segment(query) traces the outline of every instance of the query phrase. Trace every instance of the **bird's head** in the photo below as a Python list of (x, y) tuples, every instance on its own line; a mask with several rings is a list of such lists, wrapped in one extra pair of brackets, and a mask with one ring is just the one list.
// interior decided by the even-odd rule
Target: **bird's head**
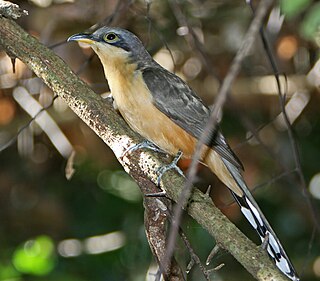
[(143, 67), (149, 64), (153, 64), (153, 59), (147, 51), (137, 36), (127, 30), (119, 28), (105, 26), (98, 29), (92, 33), (81, 33), (73, 35), (68, 38), (68, 42), (71, 41), (77, 41), (89, 44), (92, 48), (97, 54), (101, 60), (107, 63), (116, 60), (124, 60), (129, 63), (137, 64), (137, 68)]

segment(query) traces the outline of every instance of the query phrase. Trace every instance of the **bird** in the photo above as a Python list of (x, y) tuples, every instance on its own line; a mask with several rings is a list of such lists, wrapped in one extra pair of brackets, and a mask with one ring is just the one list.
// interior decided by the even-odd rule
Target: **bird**
[[(79, 33), (69, 37), (67, 41), (76, 41), (88, 44), (98, 56), (103, 66), (105, 75), (116, 107), (129, 126), (147, 140), (153, 143), (162, 150), (173, 156), (182, 151), (183, 158), (192, 158), (198, 140), (203, 132), (211, 112), (197, 94), (178, 76), (159, 65), (148, 52), (139, 38), (130, 31), (117, 27), (103, 26), (92, 32)], [(200, 161), (210, 169), (230, 190), (242, 213), (257, 232), (262, 242), (266, 244), (266, 250), (280, 271), (293, 281), (298, 281), (299, 277), (279, 240), (249, 190), (242, 175), (243, 165), (228, 144), (219, 128), (215, 128), (206, 140)]]

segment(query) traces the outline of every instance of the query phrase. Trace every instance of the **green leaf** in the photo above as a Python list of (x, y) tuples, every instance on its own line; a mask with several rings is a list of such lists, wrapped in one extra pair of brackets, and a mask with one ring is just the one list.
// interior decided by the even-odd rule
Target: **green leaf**
[(280, 3), (281, 12), (285, 14), (287, 18), (291, 18), (297, 15), (303, 11), (304, 9), (308, 7), (312, 0), (281, 0)]
[(303, 37), (310, 40), (316, 40), (317, 35), (319, 38), (320, 28), (320, 3), (317, 3), (310, 8), (303, 21), (301, 26), (300, 31)]
[(0, 267), (0, 280), (10, 280), (14, 281), (15, 280), (19, 280), (21, 275), (21, 273), (16, 270), (13, 266), (12, 264), (2, 264), (1, 262)]
[(44, 236), (37, 236), (34, 240), (30, 240), (26, 242), (21, 246), (16, 249), (13, 256), (12, 261), (15, 267), (19, 272), (28, 274), (37, 275), (41, 276), (50, 273), (53, 269), (55, 265), (55, 259), (53, 254), (54, 250), (54, 246), (53, 242), (50, 237)]

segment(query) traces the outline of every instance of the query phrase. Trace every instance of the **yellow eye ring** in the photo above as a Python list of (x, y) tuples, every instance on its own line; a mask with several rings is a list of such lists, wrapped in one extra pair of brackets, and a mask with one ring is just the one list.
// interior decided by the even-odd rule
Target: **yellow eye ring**
[(119, 38), (115, 33), (111, 32), (109, 33), (107, 33), (104, 37), (104, 41), (108, 43), (110, 43), (115, 42), (119, 40)]

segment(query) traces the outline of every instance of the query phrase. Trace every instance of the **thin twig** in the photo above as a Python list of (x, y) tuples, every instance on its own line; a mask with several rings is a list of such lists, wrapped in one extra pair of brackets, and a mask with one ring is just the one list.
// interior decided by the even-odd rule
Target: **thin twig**
[(1, 147), (0, 148), (0, 153), (15, 143), (18, 137), (24, 130), (28, 128), (35, 119), (44, 111), (48, 110), (53, 104), (56, 98), (58, 98), (58, 95), (55, 95), (52, 100), (50, 104), (44, 107), (37, 112), (34, 117), (29, 120), (26, 124), (21, 127), (15, 135), (14, 137), (13, 137), (6, 143)]
[[(287, 177), (287, 176), (296, 172), (296, 169), (292, 169), (288, 171), (286, 171), (278, 175), (274, 176), (269, 180), (265, 182), (258, 185), (257, 185), (251, 189), (251, 192), (253, 192), (264, 187), (264, 186), (268, 186), (274, 183), (283, 178)], [(228, 208), (234, 204), (235, 204), (235, 202), (233, 198), (232, 201), (230, 203), (220, 204), (218, 206), (220, 209), (224, 209)]]
[[(181, 228), (179, 228), (179, 233), (185, 245), (188, 250), (191, 257), (191, 261), (197, 265), (198, 265), (206, 280), (209, 281), (210, 281), (210, 274), (209, 272), (201, 262), (200, 258), (199, 257), (195, 252), (191, 245), (191, 244)], [(191, 269), (192, 268), (189, 268), (189, 272)]]
[(0, 3), (0, 15), (8, 18), (17, 19), (22, 16), (26, 16), (28, 15), (28, 11), (22, 9), (16, 4), (6, 1), (1, 0)]
[(196, 176), (197, 169), (196, 168), (201, 155), (202, 147), (206, 139), (208, 139), (209, 134), (214, 130), (217, 124), (218, 114), (222, 109), (227, 97), (229, 89), (240, 70), (241, 64), (244, 59), (248, 54), (252, 47), (255, 39), (259, 31), (266, 14), (273, 2), (273, 0), (266, 0), (260, 2), (259, 6), (247, 32), (243, 40), (242, 44), (233, 61), (230, 69), (221, 86), (214, 106), (208, 121), (202, 134), (198, 141), (187, 176), (187, 180), (184, 188), (179, 197), (178, 203), (175, 207), (173, 214), (174, 214), (174, 219), (169, 234), (167, 252), (167, 257), (164, 262), (168, 263), (171, 260), (182, 215), (182, 208), (184, 208), (192, 191), (192, 184)]
[(86, 68), (93, 59), (95, 57), (95, 53), (93, 51), (87, 59), (86, 57), (86, 59), (79, 68), (76, 72), (77, 75), (81, 74)]
[[(167, 42), (160, 32), (158, 30), (154, 25), (150, 16), (146, 16), (146, 19), (149, 23), (150, 28), (152, 28), (155, 32), (157, 36), (165, 47), (167, 51), (168, 51), (174, 66), (173, 72), (175, 72), (176, 66), (175, 60), (172, 52)], [(150, 35), (149, 36), (150, 38)]]
[[(295, 169), (298, 175), (300, 182), (301, 189), (303, 196), (304, 196), (311, 214), (314, 224), (314, 228), (310, 237), (308, 249), (307, 254), (307, 258), (311, 253), (312, 244), (314, 243), (315, 235), (316, 231), (320, 232), (320, 223), (318, 211), (314, 203), (311, 198), (309, 191), (308, 191), (304, 175), (302, 169), (298, 146), (297, 142), (294, 135), (293, 129), (290, 122), (285, 108), (286, 98), (285, 94), (282, 93), (279, 76), (279, 69), (273, 55), (264, 30), (261, 26), (260, 33), (264, 48), (267, 55), (275, 76), (277, 84), (279, 100), (281, 110), (283, 114), (284, 119), (287, 130), (290, 143), (293, 154), (295, 165)], [(249, 3), (252, 10), (254, 14), (255, 11), (251, 1)], [(305, 261), (301, 274), (305, 271), (306, 265)]]
[[(24, 125), (20, 128), (14, 137), (13, 137), (6, 143), (1, 147), (0, 148), (0, 153), (15, 143), (19, 135), (32, 124), (32, 123), (42, 112), (47, 110), (51, 107), (58, 96), (59, 95), (55, 95), (52, 100), (50, 104), (44, 107), (37, 112), (34, 117), (33, 117)], [(94, 57), (94, 54), (92, 54), (82, 65), (76, 72), (78, 74), (80, 74)], [(52, 47), (47, 47), (53, 49), (54, 47), (50, 46)]]
[[(153, 30), (161, 42), (164, 46), (167, 51), (168, 51), (174, 66), (173, 72), (175, 73), (176, 65), (174, 57), (172, 51), (169, 46), (168, 43), (165, 38), (155, 25), (153, 22), (153, 20), (150, 14), (150, 12), (152, 1), (148, 0), (145, 0), (146, 4), (146, 13), (145, 15), (143, 14), (144, 19), (148, 22), (148, 30), (147, 35), (148, 33), (147, 39), (145, 42), (144, 46), (147, 48), (151, 35), (151, 29)], [(133, 14), (141, 17), (141, 13), (139, 13), (136, 11), (132, 11)]]
[[(106, 17), (99, 22), (88, 29), (89, 30), (93, 30), (97, 29), (102, 26), (106, 25), (108, 26), (114, 22), (116, 17), (120, 12), (121, 11), (128, 7), (132, 3), (129, 1), (127, 1), (127, 5), (123, 5), (124, 0), (118, 0), (118, 1), (114, 10), (111, 14)], [(47, 48), (53, 49), (62, 45), (66, 44), (68, 42), (65, 40), (58, 42), (51, 45)]]
[(107, 16), (103, 19), (89, 28), (90, 29), (87, 29), (88, 32), (92, 32), (97, 29), (103, 26), (108, 26), (112, 24), (116, 20), (116, 16), (117, 16), (124, 11), (127, 11), (130, 6), (132, 3), (132, 1), (130, 0), (118, 0), (118, 1), (115, 8), (111, 14)]
[(218, 244), (216, 244), (209, 254), (206, 260), (206, 265), (209, 265), (212, 259), (220, 250), (220, 248)]
[(184, 26), (188, 28), (188, 32), (186, 36), (187, 41), (193, 50), (194, 49), (198, 53), (203, 65), (205, 66), (207, 72), (212, 76), (216, 78), (219, 82), (220, 83), (222, 83), (222, 81), (218, 74), (215, 71), (215, 70), (214, 66), (210, 63), (211, 59), (210, 58), (207, 54), (203, 45), (199, 40), (198, 36), (195, 33), (192, 27), (189, 23), (186, 16), (185, 16), (176, 0), (169, 0), (169, 3), (175, 15), (177, 21), (181, 28), (182, 27)]
[(147, 19), (148, 23), (148, 34), (146, 44), (145, 42), (146, 46), (147, 46), (149, 42), (151, 35), (151, 28), (152, 22), (150, 14), (150, 11), (152, 2), (148, 0), (145, 0), (146, 6), (146, 14), (145, 18)]
[(312, 249), (313, 244), (316, 237), (316, 234), (317, 230), (315, 226), (314, 226), (312, 231), (311, 236), (309, 240), (308, 246), (307, 253), (305, 257), (301, 272), (301, 274), (300, 272), (301, 280), (303, 276), (307, 268), (307, 267), (310, 263), (310, 257)]
[[(166, 163), (165, 157), (148, 151), (137, 153), (131, 158), (121, 156), (125, 150), (134, 144), (142, 142), (142, 138), (131, 130), (125, 122), (113, 109), (111, 102), (104, 101), (97, 95), (67, 67), (63, 61), (42, 45), (33, 37), (29, 35), (13, 21), (0, 17), (0, 44), (5, 50), (9, 51), (28, 65), (55, 93), (60, 95), (70, 107), (114, 152), (117, 158), (127, 172), (141, 185), (144, 179), (155, 183), (157, 178), (156, 169)], [(194, 218), (226, 249), (258, 280), (265, 280), (266, 275), (276, 280), (284, 280), (285, 278), (272, 264), (266, 253), (259, 249), (245, 236), (213, 205), (211, 201), (198, 190), (194, 190), (188, 211), (190, 215)], [(168, 192), (168, 196), (176, 202), (183, 187), (184, 179), (176, 173), (169, 171), (170, 179), (164, 179), (164, 189)]]
[(276, 176), (271, 176), (273, 177), (269, 180), (265, 182), (255, 186), (252, 190), (254, 191), (262, 188), (262, 187), (270, 185), (285, 177), (286, 177), (291, 174), (295, 173), (297, 170), (295, 167), (294, 169), (288, 170), (283, 172)]
[[(282, 92), (280, 80), (279, 69), (271, 51), (271, 49), (268, 43), (263, 26), (260, 29), (260, 34), (264, 47), (264, 49), (267, 55), (273, 71), (276, 80), (278, 91), (279, 100), (281, 111), (282, 111), (289, 138), (294, 160), (295, 165), (302, 189), (302, 193), (305, 198), (312, 217), (313, 221), (316, 226), (318, 232), (320, 232), (320, 221), (318, 212), (315, 205), (312, 200), (309, 192), (307, 186), (304, 175), (302, 169), (298, 146), (289, 118), (287, 114), (285, 106), (286, 100), (286, 95)], [(250, 6), (255, 14), (255, 11), (250, 0)]]

